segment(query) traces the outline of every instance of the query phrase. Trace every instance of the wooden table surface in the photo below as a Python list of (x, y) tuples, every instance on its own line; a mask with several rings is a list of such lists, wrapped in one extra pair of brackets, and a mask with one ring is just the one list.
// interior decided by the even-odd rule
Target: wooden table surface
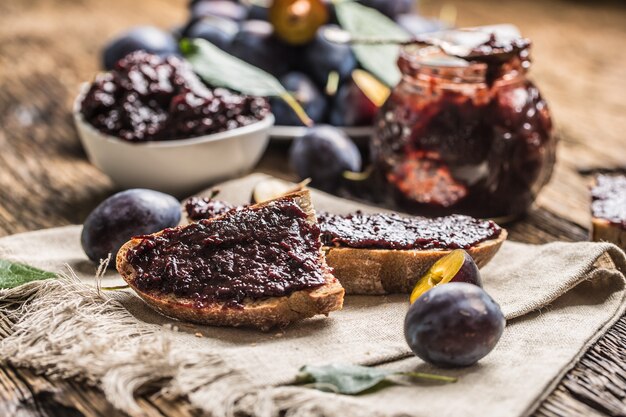
[[(92, 207), (116, 190), (107, 178), (87, 162), (71, 120), (70, 107), (80, 83), (92, 78), (99, 65), (99, 48), (111, 35), (133, 25), (152, 24), (166, 28), (183, 23), (186, 18), (186, 0), (80, 0), (16, 0), (0, 2), (0, 236), (37, 229), (82, 222)], [(528, 216), (510, 227), (511, 239), (537, 243), (558, 240), (575, 241), (588, 239), (588, 173), (599, 168), (626, 168), (626, 52), (626, 9), (623, 2), (546, 1), (533, 3), (478, 0), (449, 2), (456, 5), (459, 26), (509, 22), (518, 25), (526, 36), (534, 39), (532, 76), (550, 103), (561, 140), (555, 175)], [(624, 316), (578, 363), (537, 411), (535, 415), (626, 416), (626, 320)], [(24, 369), (2, 366), (0, 370), (0, 416), (122, 416), (108, 404), (99, 391), (74, 381), (51, 381)], [(195, 416), (182, 401), (172, 402), (148, 392), (139, 399), (148, 416)], [(291, 178), (286, 162), (287, 145), (272, 144), (258, 170)], [(436, 15), (442, 7), (443, 1), (423, 0), (420, 7), (425, 14)]]

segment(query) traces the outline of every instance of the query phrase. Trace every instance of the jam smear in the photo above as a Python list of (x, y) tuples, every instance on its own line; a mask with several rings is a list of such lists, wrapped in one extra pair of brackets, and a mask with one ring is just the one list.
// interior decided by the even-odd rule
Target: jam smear
[(592, 213), (593, 217), (604, 219), (615, 225), (619, 225), (626, 230), (626, 176), (621, 176), (599, 175), (596, 179), (596, 184), (591, 191), (592, 201)]
[(521, 67), (527, 69), (530, 65), (530, 58), (529, 51), (531, 44), (530, 40), (525, 38), (518, 38), (503, 40), (499, 39), (493, 32), (486, 41), (469, 49), (467, 55), (462, 58), (468, 61), (485, 63), (487, 67), (485, 78), (487, 85), (492, 86), (497, 79), (505, 75), (511, 65), (506, 62), (518, 61)]
[(217, 200), (210, 197), (191, 197), (185, 201), (184, 206), (188, 219), (194, 221), (216, 217), (233, 209), (240, 208), (222, 200)]
[(366, 214), (358, 212), (348, 215), (337, 215), (325, 213), (319, 214), (318, 219), (324, 244), (356, 248), (405, 250), (412, 249), (467, 249), (484, 241), (497, 238), (500, 234), (502, 229), (492, 221), (475, 219), (469, 216), (455, 215), (437, 218), (405, 217), (395, 214)]
[[(455, 215), (430, 219), (422, 217), (405, 217), (395, 214), (368, 214), (357, 212), (349, 215), (339, 215), (327, 213), (318, 213), (318, 222), (321, 232), (321, 239), (325, 245), (376, 249), (466, 249), (486, 240), (498, 238), (502, 229), (492, 221), (475, 219), (469, 216)], [(193, 203), (187, 202), (185, 206), (188, 218), (192, 220), (206, 219), (222, 214), (217, 211), (212, 211), (212, 207), (227, 207), (231, 210), (243, 209), (243, 206), (234, 206), (226, 202), (219, 200), (193, 198)]]
[(269, 114), (269, 104), (265, 98), (241, 95), (222, 88), (211, 89), (204, 84), (192, 70), (191, 66), (183, 60), (174, 56), (160, 57), (141, 50), (128, 55), (117, 63), (113, 71), (98, 75), (87, 92), (81, 104), (81, 111), (86, 121), (102, 132), (132, 142), (155, 141), (190, 138), (225, 131), (257, 122)]
[(141, 236), (142, 241), (127, 253), (127, 261), (136, 271), (136, 286), (140, 291), (167, 294), (193, 299), (198, 308), (212, 302), (225, 302), (227, 307), (241, 307), (246, 299), (256, 300), (271, 297), (287, 296), (296, 291), (315, 288), (324, 284), (325, 267), (320, 260), (320, 228), (307, 220), (307, 214), (293, 201), (279, 200), (262, 207), (235, 210), (214, 220), (204, 220), (179, 228), (166, 229), (161, 234)]

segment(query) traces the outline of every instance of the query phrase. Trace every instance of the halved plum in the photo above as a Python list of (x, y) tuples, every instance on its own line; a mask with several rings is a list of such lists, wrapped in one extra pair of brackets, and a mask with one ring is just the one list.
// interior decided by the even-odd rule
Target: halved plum
[(434, 263), (423, 277), (416, 284), (410, 296), (410, 302), (413, 303), (424, 293), (438, 285), (453, 282), (463, 282), (475, 285), (482, 288), (482, 282), (479, 270), (472, 257), (464, 249), (456, 249), (451, 252)]
[(382, 83), (371, 74), (361, 69), (356, 69), (351, 74), (351, 76), (341, 87), (334, 98), (330, 114), (330, 121), (332, 125), (339, 126), (363, 126), (372, 125), (379, 109), (386, 100), (390, 93), (390, 89)]

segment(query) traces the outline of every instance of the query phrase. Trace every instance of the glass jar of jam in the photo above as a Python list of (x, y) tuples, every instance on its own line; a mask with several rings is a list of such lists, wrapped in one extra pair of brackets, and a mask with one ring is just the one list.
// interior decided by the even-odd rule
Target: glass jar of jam
[(398, 62), (403, 77), (380, 110), (371, 144), (372, 162), (387, 194), (399, 209), (417, 214), (434, 215), (461, 213), (484, 218), (512, 218), (525, 212), (550, 177), (555, 160), (556, 141), (548, 108), (537, 88), (526, 76), (529, 65), (529, 41), (520, 38), (500, 45), (492, 34), (488, 40), (474, 48), (462, 57), (448, 55), (438, 46), (407, 45), (402, 48)]

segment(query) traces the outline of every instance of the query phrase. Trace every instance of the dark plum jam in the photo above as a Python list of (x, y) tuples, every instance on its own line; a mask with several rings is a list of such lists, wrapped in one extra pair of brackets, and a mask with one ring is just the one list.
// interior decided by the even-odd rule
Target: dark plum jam
[(528, 41), (517, 39), (502, 43), (491, 38), (473, 49), (463, 58), (447, 55), (435, 47), (417, 48), (405, 45), (398, 61), (403, 77), (380, 110), (370, 148), (375, 169), (374, 182), (379, 185), (374, 193), (379, 199), (400, 210), (416, 214), (436, 216), (458, 213), (484, 218), (513, 217), (524, 213), (550, 178), (555, 158), (556, 141), (548, 108), (538, 89), (525, 75), (529, 66)]
[(238, 207), (222, 200), (217, 200), (210, 197), (191, 197), (185, 201), (184, 206), (188, 219), (194, 221), (216, 217)]
[[(322, 241), (325, 245), (375, 249), (467, 249), (484, 241), (497, 238), (503, 230), (491, 220), (479, 220), (468, 216), (458, 215), (437, 218), (405, 217), (393, 213), (389, 214), (378, 213), (372, 214), (357, 212), (349, 215), (339, 215), (327, 213), (318, 213), (318, 220)], [(222, 214), (224, 207), (228, 210), (241, 209), (241, 206), (235, 206), (223, 201), (209, 198), (198, 198), (194, 197), (186, 202), (185, 207), (189, 220), (197, 220), (211, 218)]]
[(269, 114), (269, 104), (265, 98), (241, 95), (222, 88), (208, 88), (195, 74), (188, 63), (174, 56), (162, 57), (141, 51), (137, 51), (120, 60), (112, 71), (98, 75), (91, 85), (81, 104), (81, 112), (86, 121), (102, 132), (132, 142), (158, 141), (190, 138), (225, 131), (257, 122)]
[(599, 175), (596, 179), (596, 184), (591, 191), (592, 199), (592, 213), (593, 217), (604, 219), (615, 225), (619, 225), (626, 230), (626, 176), (619, 176)]
[(324, 244), (330, 246), (343, 246), (355, 248), (384, 249), (467, 249), (484, 241), (497, 238), (501, 232), (501, 228), (492, 221), (478, 220), (468, 216), (457, 215), (435, 218), (411, 217), (403, 217), (396, 214), (366, 214), (359, 212), (345, 216), (324, 213), (319, 215), (318, 219)]
[(136, 286), (140, 291), (174, 295), (191, 299), (200, 307), (212, 302), (225, 302), (228, 307), (239, 307), (246, 299), (255, 300), (270, 297), (286, 296), (296, 291), (314, 288), (324, 284), (325, 267), (320, 261), (320, 231), (318, 226), (309, 222), (306, 214), (294, 201), (280, 200), (263, 207), (232, 211), (212, 221), (204, 220), (179, 228), (167, 229), (158, 235), (143, 236), (140, 244), (128, 252), (127, 261), (136, 271)]

